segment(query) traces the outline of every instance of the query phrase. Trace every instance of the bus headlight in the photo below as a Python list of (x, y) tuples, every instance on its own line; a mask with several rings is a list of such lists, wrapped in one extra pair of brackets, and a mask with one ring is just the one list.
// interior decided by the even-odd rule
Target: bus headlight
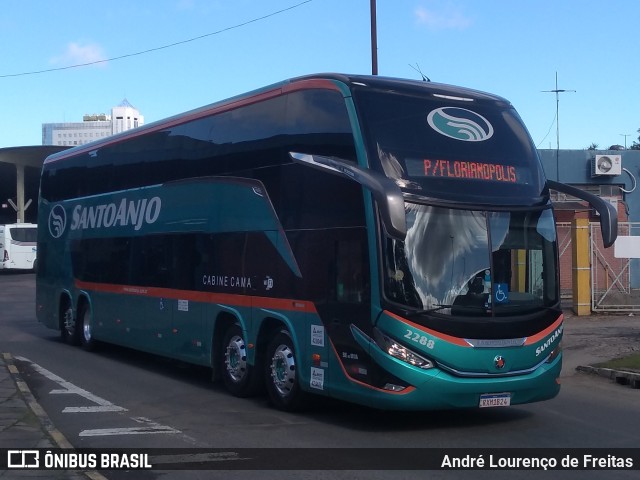
[(414, 366), (423, 369), (430, 369), (434, 367), (433, 362), (425, 358), (403, 345), (383, 334), (378, 332), (378, 343), (384, 351), (393, 357)]

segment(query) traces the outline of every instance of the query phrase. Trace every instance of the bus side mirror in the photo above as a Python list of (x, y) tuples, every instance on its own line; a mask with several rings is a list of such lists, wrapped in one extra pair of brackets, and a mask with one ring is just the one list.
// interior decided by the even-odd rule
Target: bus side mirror
[(610, 247), (615, 241), (617, 237), (617, 213), (613, 206), (608, 202), (597, 196), (575, 187), (551, 180), (547, 180), (548, 187), (557, 191), (579, 198), (588, 202), (598, 213), (600, 217), (600, 221), (603, 243), (606, 248)]
[(382, 222), (387, 234), (397, 240), (404, 241), (407, 233), (403, 194), (399, 186), (392, 180), (377, 172), (363, 169), (351, 163), (341, 159), (317, 155), (313, 155), (295, 152), (289, 152), (290, 156), (294, 162), (315, 168), (350, 179), (362, 185), (371, 192), (378, 206)]

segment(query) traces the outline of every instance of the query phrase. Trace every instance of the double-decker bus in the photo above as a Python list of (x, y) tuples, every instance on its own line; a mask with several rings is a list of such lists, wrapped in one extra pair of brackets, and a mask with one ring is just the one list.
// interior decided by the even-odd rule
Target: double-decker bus
[(511, 104), (498, 96), (446, 85), (372, 76), (329, 74), (296, 78), (50, 156), (43, 165), (39, 206), (39, 265), (37, 273), (37, 317), (44, 325), (61, 331), (62, 339), (90, 350), (99, 342), (112, 343), (209, 367), (234, 396), (250, 396), (265, 388), (274, 406), (292, 411), (304, 406), (309, 395), (328, 396), (378, 408), (414, 410), (505, 406), (552, 399), (559, 391), (563, 318), (560, 308), (557, 243), (549, 187), (586, 198), (599, 210), (606, 246), (615, 241), (617, 217), (605, 201), (546, 179), (530, 136)]

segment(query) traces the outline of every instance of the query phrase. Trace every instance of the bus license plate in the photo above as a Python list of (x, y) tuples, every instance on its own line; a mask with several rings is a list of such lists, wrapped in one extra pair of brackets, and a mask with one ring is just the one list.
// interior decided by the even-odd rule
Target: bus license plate
[(510, 393), (495, 393), (491, 394), (480, 394), (479, 406), (480, 408), (499, 407), (505, 407), (510, 406), (510, 399), (511, 401)]

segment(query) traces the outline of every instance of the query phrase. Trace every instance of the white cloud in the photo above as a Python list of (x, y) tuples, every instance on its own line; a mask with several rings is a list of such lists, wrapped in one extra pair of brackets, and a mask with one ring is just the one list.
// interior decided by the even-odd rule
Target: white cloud
[(176, 5), (176, 9), (181, 11), (188, 10), (192, 10), (194, 9), (196, 5), (194, 0), (178, 0), (177, 4)]
[[(73, 42), (68, 44), (64, 53), (51, 59), (50, 63), (55, 65), (68, 66), (85, 64), (99, 62), (105, 62), (106, 60), (102, 47), (96, 44), (84, 44)], [(104, 65), (104, 63), (99, 63), (99, 65)]]
[(424, 7), (419, 7), (415, 9), (415, 14), (418, 24), (423, 25), (430, 30), (438, 30), (453, 29), (462, 30), (468, 28), (472, 23), (472, 21), (456, 8), (448, 6), (440, 10), (429, 9)]

